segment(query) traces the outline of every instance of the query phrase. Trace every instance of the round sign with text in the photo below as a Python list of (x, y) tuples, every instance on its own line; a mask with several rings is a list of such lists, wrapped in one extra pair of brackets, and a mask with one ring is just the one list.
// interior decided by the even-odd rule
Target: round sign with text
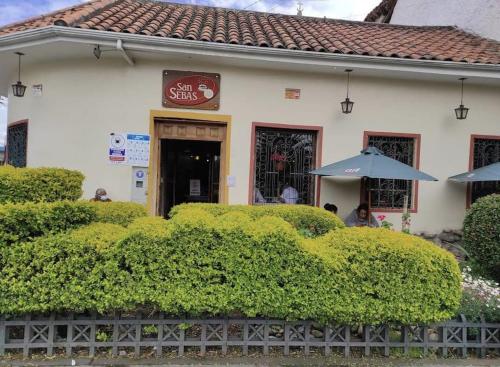
[(165, 98), (172, 103), (183, 106), (193, 106), (202, 104), (207, 102), (214, 98), (219, 92), (218, 87), (215, 81), (202, 75), (191, 75), (172, 80), (166, 85), (164, 90)]

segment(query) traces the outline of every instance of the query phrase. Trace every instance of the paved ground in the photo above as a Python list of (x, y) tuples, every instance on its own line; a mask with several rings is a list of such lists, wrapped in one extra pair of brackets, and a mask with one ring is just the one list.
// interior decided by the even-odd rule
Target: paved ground
[(71, 360), (65, 359), (43, 360), (38, 361), (34, 360), (25, 361), (17, 360), (0, 360), (0, 367), (41, 366), (47, 367), (52, 366), (63, 367), (75, 366), (88, 367), (92, 366), (121, 367), (149, 367), (153, 366), (178, 367), (281, 367), (352, 367), (449, 367), (500, 367), (500, 359), (422, 359), (416, 360), (394, 359), (351, 359), (318, 357), (308, 358), (295, 357), (291, 358), (282, 357), (266, 358), (262, 357), (256, 358), (208, 358), (188, 358), (156, 359), (139, 360), (129, 359), (85, 359)]

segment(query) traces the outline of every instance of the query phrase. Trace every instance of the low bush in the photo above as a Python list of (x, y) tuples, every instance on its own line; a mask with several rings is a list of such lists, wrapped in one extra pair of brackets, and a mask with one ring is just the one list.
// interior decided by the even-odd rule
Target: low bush
[(0, 166), (0, 203), (43, 202), (50, 202), (68, 200), (73, 201), (79, 199), (82, 194), (82, 183), (84, 178), (83, 174), (77, 171), (57, 168), (15, 168), (11, 166)]
[(20, 243), (4, 249), (5, 261), (6, 265), (0, 269), (0, 313), (18, 313), (60, 311), (110, 310), (114, 309), (116, 292), (129, 292), (124, 285), (118, 287), (120, 280), (116, 264), (107, 253), (120, 238), (126, 234), (126, 229), (118, 225), (97, 223), (70, 233), (54, 235), (39, 238), (31, 242)]
[(463, 242), (465, 248), (476, 264), (476, 270), (481, 269), (483, 274), (494, 279), (500, 283), (500, 195), (495, 194), (478, 199), (467, 212), (464, 222), (464, 235)]
[(242, 205), (226, 205), (218, 204), (192, 203), (190, 204), (183, 204), (173, 207), (170, 213), (170, 217), (173, 217), (183, 210), (189, 210), (194, 208), (203, 210), (217, 217), (224, 214), (232, 212), (241, 212), (246, 214), (255, 219), (265, 216), (271, 216), (281, 218), (289, 223), (303, 234), (309, 234), (313, 237), (324, 234), (333, 229), (346, 227), (340, 218), (328, 211), (315, 207), (303, 205), (258, 205), (254, 206)]
[(471, 267), (465, 266), (462, 271), (462, 275), (463, 279), (462, 284), (463, 294), (461, 303), (459, 313), (464, 315), (468, 321), (475, 322), (479, 322), (483, 319), (487, 322), (500, 322), (500, 288), (497, 283), (484, 279), (473, 274)]
[(146, 216), (146, 211), (143, 205), (133, 203), (123, 202), (97, 203), (79, 201), (75, 202), (64, 201), (51, 203), (28, 203), (6, 204), (0, 205), (0, 245), (26, 241), (42, 236), (59, 233), (95, 222), (111, 223), (126, 226), (137, 218)]
[(363, 322), (377, 322), (396, 321), (404, 323), (411, 323), (417, 320), (425, 322), (449, 319), (458, 307), (461, 295), (460, 285), (461, 279), (460, 269), (452, 254), (418, 237), (385, 229), (376, 229), (364, 227), (354, 227), (328, 233), (317, 241), (305, 241), (304, 244), (310, 253), (315, 254), (333, 266), (341, 266), (341, 270), (336, 275), (335, 281), (341, 289), (347, 287), (343, 296), (344, 304), (337, 306), (345, 312), (345, 321), (356, 315), (363, 315)]
[(32, 242), (6, 247), (6, 261), (0, 274), (0, 313), (62, 311), (96, 311), (132, 310), (145, 305), (178, 317), (240, 314), (247, 317), (262, 317), (290, 319), (311, 319), (321, 322), (356, 323), (402, 322), (407, 323), (438, 321), (454, 316), (460, 299), (460, 274), (455, 260), (450, 254), (418, 238), (389, 231), (365, 228), (341, 229), (313, 239), (303, 239), (291, 225), (280, 218), (268, 216), (255, 218), (237, 210), (215, 216), (202, 209), (192, 208), (180, 211), (169, 221), (153, 218), (139, 218), (126, 229), (120, 226), (97, 224), (65, 234), (45, 237)]
[(127, 226), (137, 218), (148, 216), (145, 206), (137, 203), (129, 202), (91, 202), (90, 205), (96, 209), (96, 217), (94, 221), (98, 222), (118, 224), (123, 226)]
[(0, 205), (0, 244), (11, 244), (15, 242), (27, 241), (36, 237), (62, 232), (88, 224), (95, 220), (95, 209), (87, 203), (83, 202), (65, 202), (45, 203), (29, 203), (7, 204)]

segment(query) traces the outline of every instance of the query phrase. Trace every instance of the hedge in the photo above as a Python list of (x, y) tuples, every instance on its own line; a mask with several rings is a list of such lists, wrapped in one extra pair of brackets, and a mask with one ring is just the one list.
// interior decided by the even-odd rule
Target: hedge
[[(153, 218), (140, 218), (129, 227), (94, 225), (91, 229), (83, 228), (69, 234), (51, 236), (5, 248), (7, 263), (0, 271), (0, 313), (46, 312), (51, 311), (95, 311), (131, 310), (146, 306), (177, 317), (242, 315), (286, 319), (311, 319), (319, 322), (358, 323), (402, 322), (407, 323), (431, 322), (453, 317), (460, 300), (460, 275), (456, 261), (450, 254), (418, 238), (381, 229), (359, 228), (335, 230), (320, 238), (304, 239), (290, 224), (279, 218), (266, 216), (256, 219), (240, 211), (231, 211), (216, 217), (204, 210), (192, 208), (180, 211), (169, 221)], [(103, 235), (97, 239), (94, 233)]]
[(11, 202), (15, 203), (28, 202), (51, 202), (67, 200), (73, 201), (79, 199), (82, 194), (82, 184), (84, 177), (82, 173), (76, 171), (58, 168), (15, 168), (11, 166), (0, 166), (0, 203), (4, 203)]
[(134, 203), (123, 202), (95, 203), (79, 201), (75, 202), (64, 201), (52, 203), (28, 203), (6, 204), (0, 205), (0, 245), (25, 241), (46, 235), (58, 233), (83, 226), (93, 222), (113, 223), (125, 226), (135, 219), (147, 215), (144, 206)]
[(303, 205), (257, 205), (253, 206), (245, 205), (230, 205), (216, 204), (192, 203), (190, 204), (182, 204), (174, 207), (169, 214), (171, 218), (184, 210), (189, 210), (194, 208), (203, 210), (215, 216), (219, 216), (231, 212), (241, 212), (246, 214), (255, 219), (265, 216), (271, 216), (281, 218), (293, 226), (303, 234), (311, 234), (312, 237), (324, 234), (333, 229), (345, 227), (344, 223), (339, 217), (328, 211), (315, 207)]
[(483, 274), (496, 280), (496, 282), (500, 282), (500, 195), (494, 194), (479, 199), (473, 204), (467, 213), (464, 222), (464, 236), (463, 240), (465, 249), (476, 263), (478, 270), (482, 270)]
[(7, 204), (0, 205), (0, 244), (10, 244), (16, 242), (26, 241), (44, 235), (57, 233), (82, 226), (91, 223), (95, 218), (95, 210), (88, 203), (63, 201), (65, 202), (47, 203), (29, 203)]
[(137, 218), (147, 216), (147, 212), (145, 206), (137, 203), (129, 202), (90, 202), (91, 206), (96, 210), (96, 216), (95, 221), (100, 222), (118, 224), (123, 226), (127, 226)]
[[(34, 241), (17, 244), (4, 249), (6, 265), (0, 271), (0, 309), (2, 313), (13, 312), (36, 312), (72, 310), (76, 312), (82, 312), (87, 309), (112, 308), (115, 286), (119, 281), (115, 276), (116, 265), (106, 253), (120, 237), (126, 234), (126, 229), (118, 225), (96, 223), (87, 227), (79, 229), (69, 234), (61, 234), (39, 238)], [(119, 290), (124, 291), (123, 286)]]

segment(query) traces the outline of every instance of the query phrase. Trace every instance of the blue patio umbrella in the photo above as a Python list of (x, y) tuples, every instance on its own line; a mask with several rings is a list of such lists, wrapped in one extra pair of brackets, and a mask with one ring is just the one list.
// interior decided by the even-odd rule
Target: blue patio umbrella
[(500, 181), (500, 161), (474, 170), (457, 175), (450, 177), (449, 176), (449, 180), (459, 182), (467, 182), (490, 181)]
[(437, 179), (427, 174), (417, 170), (410, 166), (388, 157), (384, 155), (381, 151), (374, 147), (369, 147), (361, 151), (360, 155), (337, 162), (309, 172), (314, 175), (323, 176), (367, 177), (372, 178), (411, 180), (438, 181)]

